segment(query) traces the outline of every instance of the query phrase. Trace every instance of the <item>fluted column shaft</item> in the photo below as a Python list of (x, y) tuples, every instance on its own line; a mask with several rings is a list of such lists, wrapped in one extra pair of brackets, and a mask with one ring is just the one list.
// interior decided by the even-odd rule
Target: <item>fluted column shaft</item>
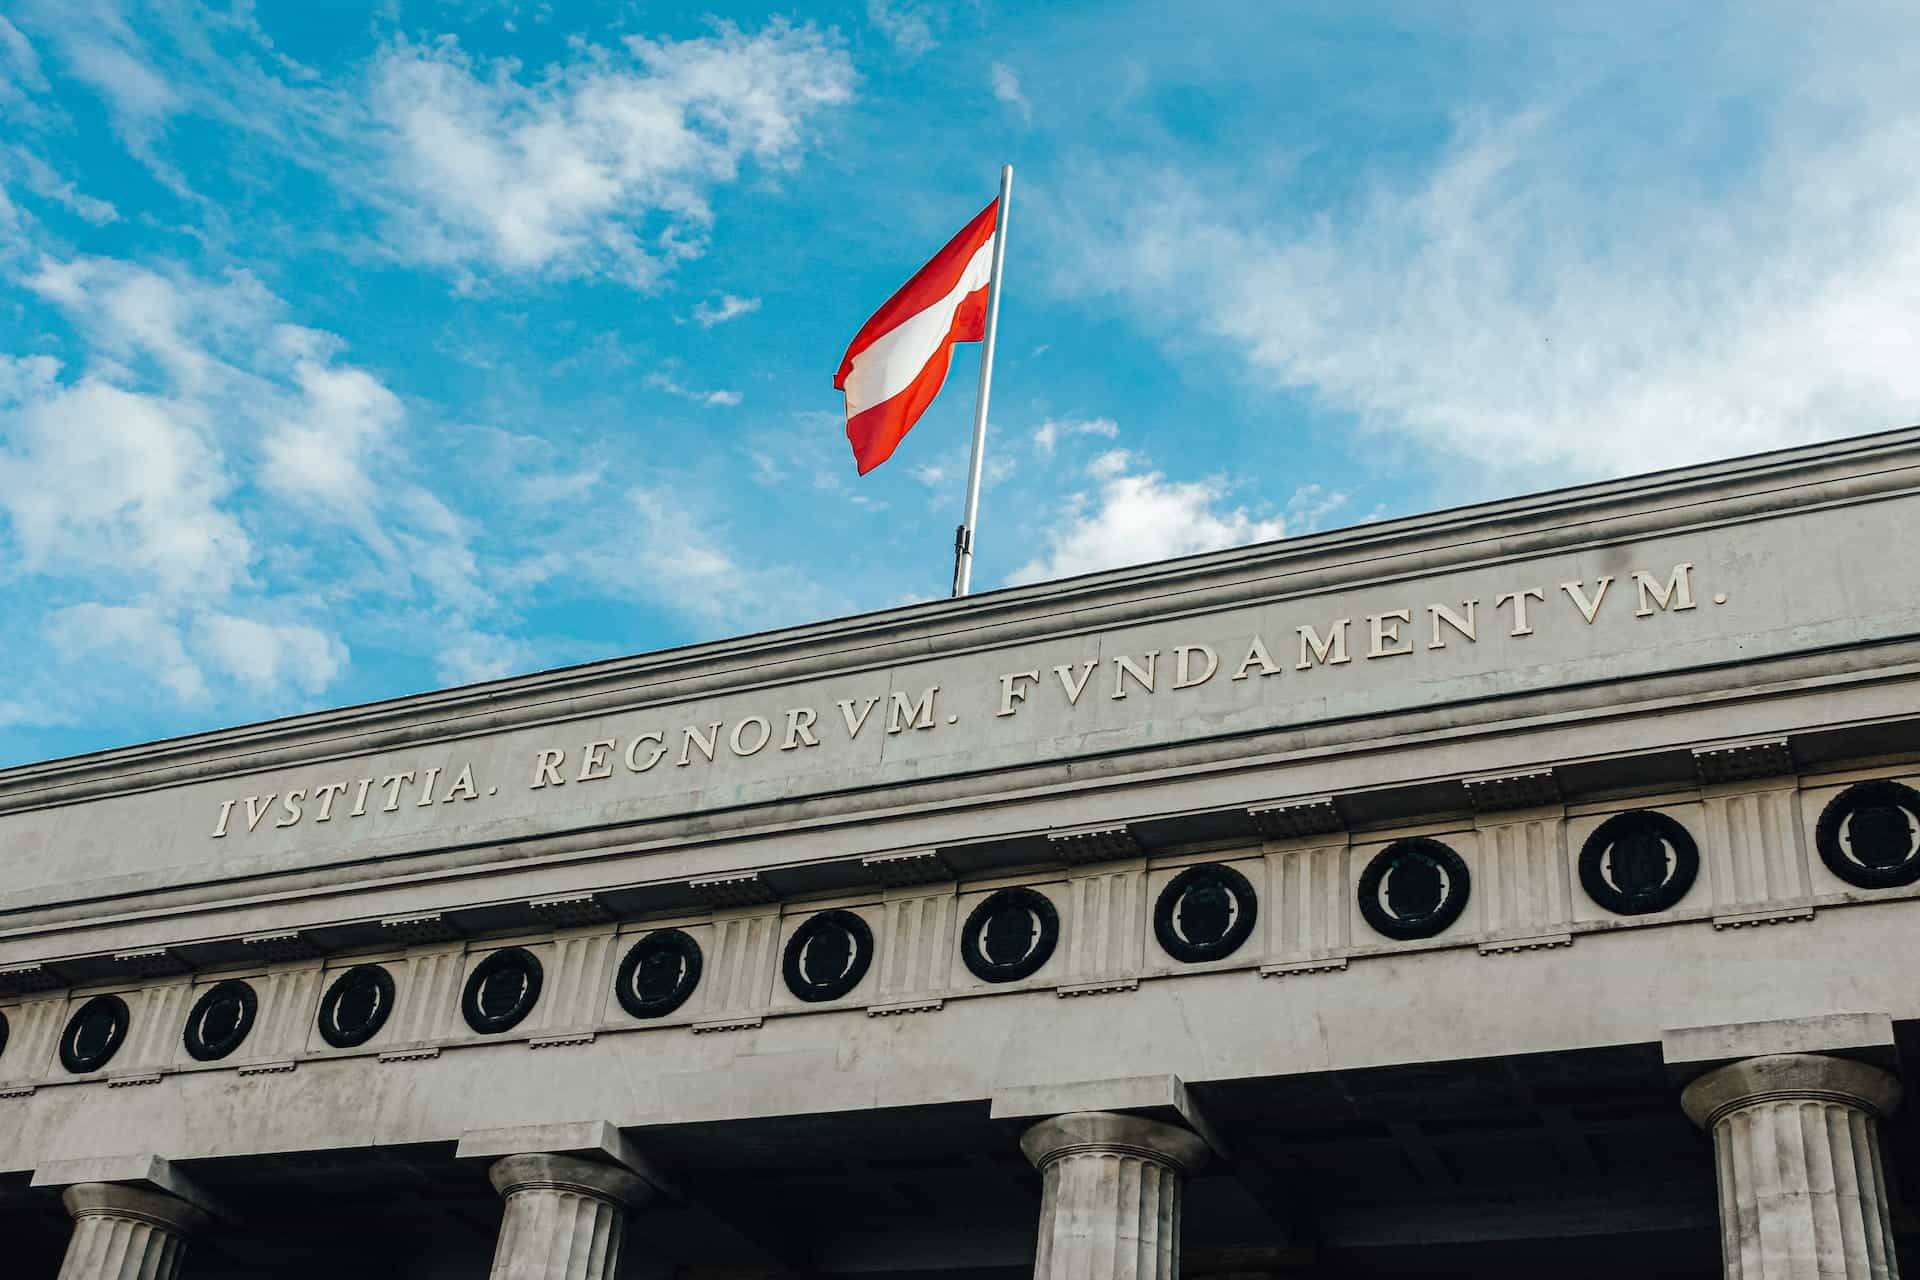
[(1022, 1150), (1043, 1174), (1043, 1194), (1034, 1273), (1036, 1280), (1176, 1280), (1179, 1274), (1181, 1189), (1184, 1177), (1205, 1162), (1208, 1148), (1195, 1134), (1170, 1124), (1116, 1113), (1082, 1112), (1055, 1117), (1031, 1127), (1022, 1138)]
[(643, 1181), (627, 1171), (566, 1156), (530, 1154), (505, 1157), (490, 1167), (489, 1178), (506, 1203), (489, 1280), (612, 1280), (617, 1275), (627, 1207), (640, 1203), (649, 1189)]
[(1713, 1134), (1716, 1154), (1724, 1273), (1728, 1280), (1898, 1280), (1878, 1135), (1878, 1121), (1900, 1100), (1899, 1082), (1880, 1068), (1850, 1060), (1802, 1053), (1751, 1058), (1710, 1072), (1688, 1086), (1681, 1101), (1689, 1117)]
[(189, 1235), (206, 1223), (206, 1215), (184, 1201), (163, 1193), (118, 1184), (85, 1183), (67, 1187), (61, 1201), (75, 1222), (58, 1280), (175, 1280)]

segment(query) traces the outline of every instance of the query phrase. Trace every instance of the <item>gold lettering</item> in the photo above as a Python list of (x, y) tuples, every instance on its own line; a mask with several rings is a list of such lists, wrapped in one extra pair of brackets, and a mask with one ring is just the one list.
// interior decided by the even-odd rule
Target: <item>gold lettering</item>
[(802, 745), (819, 746), (819, 740), (811, 729), (817, 719), (817, 713), (810, 707), (799, 707), (786, 710), (786, 735), (781, 750), (793, 750)]
[[(1219, 663), (1218, 657), (1214, 650), (1203, 644), (1175, 646), (1176, 677), (1172, 687), (1176, 689), (1192, 687), (1206, 682), (1216, 673)], [(1206, 663), (1205, 670), (1196, 677), (1190, 678), (1189, 659), (1195, 653), (1202, 654)]]
[(856, 738), (871, 712), (881, 699), (877, 695), (869, 697), (861, 708), (857, 717), (854, 712), (852, 699), (840, 699), (837, 704), (842, 713), (850, 739)]
[(1402, 610), (1373, 615), (1369, 618), (1371, 641), (1367, 656), (1369, 660), (1389, 656), (1409, 655), (1413, 653), (1413, 644), (1410, 638), (1403, 641), (1399, 631), (1400, 624), (1412, 625), (1411, 610)]
[(350, 784), (343, 782), (326, 785), (314, 791), (311, 798), (318, 802), (320, 808), (315, 816), (315, 822), (325, 822), (330, 820), (332, 807), (335, 799), (346, 791)]
[[(755, 754), (766, 746), (770, 740), (773, 732), (771, 724), (764, 718), (756, 715), (739, 721), (731, 732), (729, 742), (730, 748), (736, 756), (746, 757)], [(757, 725), (760, 731), (758, 741), (750, 748), (743, 746), (742, 732), (750, 725)]]
[(613, 768), (608, 754), (618, 746), (617, 740), (600, 740), (589, 744), (584, 748), (580, 771), (575, 781), (599, 780), (612, 777)]
[(1296, 669), (1306, 670), (1314, 666), (1314, 659), (1325, 665), (1343, 664), (1350, 661), (1347, 649), (1347, 635), (1351, 620), (1342, 618), (1334, 622), (1327, 637), (1321, 638), (1312, 626), (1306, 625), (1297, 627), (1300, 643), (1300, 657)]
[(1259, 636), (1255, 635), (1251, 640), (1247, 656), (1231, 679), (1237, 681), (1246, 679), (1250, 668), (1258, 665), (1262, 676), (1278, 675), (1284, 668), (1275, 663), (1263, 641)]
[(1660, 611), (1668, 610), (1670, 605), (1673, 611), (1690, 610), (1696, 608), (1691, 589), (1690, 572), (1693, 566), (1689, 561), (1675, 565), (1664, 587), (1655, 586), (1655, 578), (1643, 571), (1635, 570), (1632, 575), (1635, 581), (1638, 597), (1637, 617), (1652, 616), (1656, 601)]
[(1024, 701), (1029, 695), (1029, 690), (1021, 686), (1022, 681), (1038, 683), (1041, 674), (1036, 670), (1003, 674), (999, 678), (1001, 689), (1001, 707), (996, 713), (996, 717), (1010, 717), (1016, 714), (1016, 703)]
[(697, 726), (686, 726), (683, 730), (683, 750), (675, 767), (683, 767), (691, 764), (691, 752), (697, 746), (708, 761), (713, 762), (719, 734), (724, 722), (712, 722), (704, 736), (699, 733)]
[(1533, 630), (1528, 621), (1527, 599), (1531, 599), (1544, 601), (1545, 596), (1543, 590), (1530, 588), (1519, 591), (1504, 593), (1495, 597), (1495, 610), (1510, 602), (1514, 605), (1513, 625), (1509, 635), (1516, 637), (1533, 634)]
[(454, 783), (442, 798), (440, 803), (449, 803), (457, 799), (472, 800), (478, 798), (478, 792), (474, 781), (472, 765), (468, 761), (463, 766)]
[(939, 686), (933, 685), (924, 689), (918, 703), (909, 702), (906, 693), (892, 690), (889, 700), (886, 733), (896, 734), (908, 729), (932, 729), (934, 725), (934, 702)]
[(1578, 580), (1561, 583), (1561, 588), (1573, 601), (1589, 625), (1594, 623), (1598, 609), (1605, 598), (1608, 587), (1613, 580), (1612, 575), (1602, 575), (1598, 580), (1598, 590), (1590, 602), (1586, 596), (1583, 581)]
[(540, 751), (536, 763), (535, 778), (528, 789), (540, 789), (550, 785), (555, 786), (565, 785), (565, 781), (560, 775), (560, 769), (564, 761), (565, 749), (545, 749)]
[(412, 782), (415, 776), (412, 770), (382, 778), (379, 785), (389, 788), (387, 802), (382, 808), (382, 812), (392, 812), (397, 810), (399, 803), (399, 794), (402, 786)]
[(1057, 665), (1053, 669), (1067, 695), (1070, 706), (1077, 705), (1078, 698), (1086, 687), (1097, 664), (1095, 660), (1087, 660), (1082, 663), (1079, 677), (1076, 682), (1070, 675), (1071, 665)]
[(1152, 650), (1145, 653), (1145, 667), (1140, 666), (1129, 656), (1116, 656), (1114, 660), (1115, 680), (1112, 700), (1119, 700), (1129, 696), (1125, 687), (1126, 676), (1131, 675), (1143, 690), (1150, 693), (1154, 691), (1155, 672), (1158, 650)]
[(1462, 602), (1467, 614), (1463, 617), (1444, 604), (1435, 604), (1428, 606), (1432, 624), (1432, 638), (1429, 645), (1429, 649), (1442, 649), (1446, 647), (1446, 640), (1441, 628), (1443, 621), (1468, 640), (1477, 642), (1477, 599)]
[[(668, 750), (664, 744), (664, 735), (658, 731), (646, 731), (635, 737), (629, 744), (624, 755), (624, 761), (629, 770), (636, 773), (644, 773), (659, 763)], [(639, 762), (638, 757), (640, 747), (650, 741), (653, 745), (653, 750), (644, 764)]]
[(251, 796), (244, 798), (247, 817), (247, 828), (250, 833), (254, 831), (271, 807), (277, 795), (271, 792), (263, 798), (265, 803), (256, 808), (256, 802), (262, 801), (262, 797)]

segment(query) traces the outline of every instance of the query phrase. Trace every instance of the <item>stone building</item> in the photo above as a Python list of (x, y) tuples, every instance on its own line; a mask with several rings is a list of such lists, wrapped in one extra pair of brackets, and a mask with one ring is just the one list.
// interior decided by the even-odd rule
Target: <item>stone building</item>
[(1920, 1007), (1920, 431), (1911, 429), (50, 762), (0, 772), (0, 1276), (13, 1277), (606, 1277), (1104, 1277), (1891, 1276), (1914, 1239), (1915, 1122), (1898, 1101)]

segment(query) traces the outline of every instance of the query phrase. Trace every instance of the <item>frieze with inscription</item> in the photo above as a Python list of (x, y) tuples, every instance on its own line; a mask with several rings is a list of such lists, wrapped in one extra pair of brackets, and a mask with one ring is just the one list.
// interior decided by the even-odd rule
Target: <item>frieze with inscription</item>
[[(1624, 625), (1698, 609), (1700, 589), (1691, 560), (1666, 567), (1514, 588), (1477, 597), (1403, 605), (1373, 613), (1297, 622), (1283, 629), (1254, 632), (1231, 643), (1192, 641), (1093, 658), (1073, 658), (998, 673), (985, 692), (994, 724), (1017, 721), (1045, 699), (1069, 715), (1091, 702), (1121, 703), (1145, 695), (1181, 695), (1214, 684), (1252, 688), (1293, 673), (1350, 668), (1477, 644), (1489, 632), (1522, 641), (1553, 625)], [(951, 684), (934, 682), (728, 717), (698, 718), (693, 723), (636, 725), (633, 731), (574, 745), (538, 746), (516, 776), (489, 777), (476, 760), (342, 778), (220, 800), (210, 832), (217, 839), (301, 826), (345, 822), (403, 810), (455, 810), (499, 796), (503, 787), (538, 792), (750, 759), (764, 753), (804, 755), (877, 738), (943, 733), (962, 723)], [(1707, 598), (1719, 606), (1729, 598), (1718, 591)]]

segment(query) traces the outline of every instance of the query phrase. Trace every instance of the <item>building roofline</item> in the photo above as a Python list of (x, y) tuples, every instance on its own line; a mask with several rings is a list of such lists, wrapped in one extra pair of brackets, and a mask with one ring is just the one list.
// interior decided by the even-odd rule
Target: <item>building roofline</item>
[[(641, 702), (681, 698), (690, 694), (648, 695), (645, 685), (699, 675), (701, 668), (725, 667), (731, 675), (799, 661), (792, 679), (816, 674), (803, 660), (829, 654), (840, 658), (908, 640), (922, 657), (941, 639), (970, 647), (965, 637), (1040, 618), (1079, 617), (1097, 622), (1116, 606), (1135, 605), (1188, 597), (1169, 611), (1205, 606), (1213, 588), (1237, 583), (1253, 594), (1291, 594), (1282, 580), (1330, 570), (1352, 570), (1397, 557), (1492, 543), (1516, 553), (1548, 549), (1540, 535), (1635, 515), (1667, 517), (1660, 528), (1635, 528), (1632, 536), (1648, 536), (1680, 521), (1677, 514), (1727, 498), (1760, 495), (1842, 476), (1915, 471), (1903, 487), (1920, 487), (1920, 425), (1549, 490), (976, 594), (960, 600), (941, 599), (723, 638), (100, 750), (0, 769), (0, 809), (28, 795), (114, 774), (129, 782), (147, 772), (172, 772), (183, 759), (218, 757), (223, 773), (280, 764), (280, 749), (320, 740), (350, 739), (398, 724), (458, 722), (448, 736), (463, 736), (515, 722), (505, 711), (633, 691)], [(1327, 582), (1312, 591), (1337, 590), (1339, 582)]]

